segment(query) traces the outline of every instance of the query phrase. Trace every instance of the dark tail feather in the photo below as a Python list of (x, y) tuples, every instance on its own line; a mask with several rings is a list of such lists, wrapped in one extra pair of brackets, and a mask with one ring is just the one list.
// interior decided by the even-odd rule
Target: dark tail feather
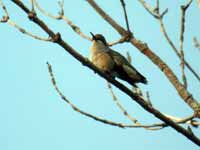
[(127, 82), (132, 85), (132, 86), (137, 87), (136, 84), (136, 83), (140, 83), (147, 84), (147, 82), (146, 78), (142, 75), (135, 69), (133, 68), (137, 75), (136, 76), (138, 77), (132, 77), (128, 74), (126, 70), (124, 70), (124, 68), (120, 66), (115, 66), (114, 70), (116, 71), (117, 75), (117, 77)]
[(145, 77), (141, 75), (140, 76), (141, 79), (139, 80), (135, 80), (131, 78), (126, 74), (127, 75), (122, 74), (124, 75), (120, 74), (121, 75), (117, 77), (127, 82), (133, 86), (133, 87), (137, 88), (137, 85), (135, 84), (140, 83), (147, 84), (147, 81)]
[(148, 82), (146, 78), (142, 75), (140, 73), (141, 81), (140, 82), (144, 84), (147, 84)]

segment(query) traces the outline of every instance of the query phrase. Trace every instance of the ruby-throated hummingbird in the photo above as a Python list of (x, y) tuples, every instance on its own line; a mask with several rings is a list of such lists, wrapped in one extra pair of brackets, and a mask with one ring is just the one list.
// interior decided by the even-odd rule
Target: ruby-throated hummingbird
[(107, 73), (113, 77), (117, 77), (128, 82), (131, 85), (136, 87), (135, 83), (142, 83), (147, 84), (147, 82), (146, 78), (142, 75), (130, 64), (126, 58), (119, 53), (109, 48), (109, 47), (103, 35), (99, 34), (94, 35), (94, 34), (90, 32), (92, 36), (92, 45), (90, 49), (90, 61), (95, 65), (102, 71), (106, 73)]

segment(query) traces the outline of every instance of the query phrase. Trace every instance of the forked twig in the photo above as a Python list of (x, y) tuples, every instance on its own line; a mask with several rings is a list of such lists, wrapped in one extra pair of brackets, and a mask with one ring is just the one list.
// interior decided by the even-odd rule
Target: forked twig
[(9, 19), (7, 23), (12, 26), (18, 30), (22, 33), (27, 35), (35, 39), (43, 41), (52, 41), (52, 39), (50, 37), (46, 38), (38, 36), (39, 35), (35, 35), (29, 32), (23, 28), (16, 24), (16, 23)]
[(91, 114), (84, 111), (83, 111), (74, 105), (70, 100), (65, 97), (59, 89), (56, 83), (56, 82), (52, 69), (51, 65), (47, 62), (48, 69), (51, 79), (51, 81), (56, 91), (63, 100), (75, 111), (83, 115), (93, 119), (97, 121), (99, 121), (103, 123), (115, 126), (122, 128), (128, 127), (130, 125), (121, 124), (123, 123), (118, 123), (108, 120), (101, 118)]
[[(73, 31), (83, 38), (90, 41), (93, 40), (88, 36), (87, 36), (81, 31), (80, 27), (79, 27), (76, 25), (67, 17), (66, 16), (64, 12), (64, 0), (62, 0), (62, 1), (58, 3), (60, 8), (59, 14), (58, 15), (54, 15), (46, 11), (41, 7), (37, 1), (38, 0), (31, 0), (34, 1), (34, 4), (39, 11), (46, 16), (56, 20), (64, 20), (66, 23), (67, 24), (71, 27)], [(107, 44), (110, 46), (111, 46), (121, 43), (127, 42), (128, 38), (129, 39), (127, 36), (123, 36), (123, 37), (116, 41), (114, 41)], [(127, 21), (125, 22), (128, 23)], [(129, 26), (128, 24), (126, 25)]]
[(182, 78), (185, 88), (187, 88), (187, 81), (184, 69), (185, 69), (185, 65), (184, 60), (185, 60), (184, 56), (183, 45), (184, 39), (185, 23), (185, 14), (187, 9), (188, 9), (192, 2), (192, 0), (190, 0), (186, 5), (182, 5), (181, 8), (181, 19), (180, 23), (181, 21), (180, 26), (180, 37), (179, 39), (180, 43), (179, 41), (180, 45), (179, 46), (180, 50), (181, 62), (180, 67), (181, 65)]
[[(165, 26), (163, 22), (163, 18), (164, 14), (166, 14), (168, 9), (164, 9), (166, 10), (161, 14), (160, 15), (158, 11), (158, 13), (152, 9), (150, 5), (149, 5), (143, 0), (138, 0), (143, 6), (154, 18), (158, 19), (158, 20), (160, 24), (161, 30), (164, 36), (171, 47), (172, 49), (179, 58), (181, 61), (181, 55), (175, 45), (170, 38), (166, 30)], [(200, 77), (192, 67), (186, 60), (184, 60), (185, 66), (189, 69), (199, 82), (200, 82)], [(157, 6), (158, 8), (157, 9), (159, 10), (159, 7)]]
[[(150, 130), (158, 130), (168, 126), (167, 124), (163, 123), (157, 123), (150, 125), (145, 125), (139, 124), (131, 125), (122, 123), (114, 122), (110, 120), (105, 119), (94, 115), (86, 112), (80, 109), (76, 106), (68, 99), (62, 93), (59, 89), (56, 82), (51, 65), (47, 62), (48, 70), (51, 80), (52, 83), (56, 91), (63, 100), (75, 111), (85, 116), (93, 119), (102, 123), (110, 125), (115, 126), (122, 128), (142, 128)], [(170, 116), (167, 117), (170, 118), (179, 124), (188, 122), (188, 121), (192, 120), (193, 116), (182, 119)], [(194, 120), (193, 124), (198, 126), (200, 123), (195, 121)]]
[(109, 90), (113, 100), (115, 103), (125, 116), (135, 124), (139, 123), (138, 122), (138, 120), (132, 117), (125, 109), (119, 102), (112, 89), (112, 87), (110, 83), (108, 82), (107, 81), (107, 86)]
[[(147, 104), (147, 102), (142, 98), (136, 95), (130, 90), (125, 86), (111, 77), (104, 73), (100, 70), (84, 57), (81, 55), (66, 42), (62, 39), (61, 34), (57, 33), (54, 33), (44, 22), (36, 15), (31, 15), (31, 11), (24, 5), (24, 3), (18, 0), (10, 0), (14, 3), (19, 7), (28, 15), (30, 20), (42, 28), (48, 35), (54, 39), (54, 42), (62, 47), (75, 58), (83, 64), (97, 73), (102, 77), (107, 80), (118, 88), (125, 93), (133, 100), (139, 104), (147, 111), (150, 113), (151, 113), (156, 117), (163, 121), (168, 125), (169, 125), (186, 137), (196, 144), (199, 145), (200, 145), (200, 141), (197, 136), (196, 136), (190, 132), (186, 129), (179, 125), (175, 122), (170, 119), (163, 114), (161, 112)], [(188, 100), (196, 102), (195, 101), (195, 98), (194, 100), (192, 97)], [(188, 92), (184, 89), (182, 90), (188, 94)], [(125, 30), (121, 27), (122, 30), (124, 31)], [(117, 32), (121, 33), (121, 30)], [(120, 27), (118, 24), (116, 25)], [(137, 45), (136, 45), (137, 47), (139, 46)]]
[(36, 7), (40, 12), (46, 16), (51, 18), (54, 19), (59, 20), (63, 20), (71, 27), (73, 31), (77, 33), (77, 34), (83, 38), (88, 40), (91, 41), (92, 39), (84, 34), (81, 30), (80, 27), (79, 27), (76, 25), (69, 19), (65, 16), (64, 9), (64, 0), (63, 0), (60, 2), (58, 2), (60, 9), (59, 14), (57, 16), (50, 13), (49, 13), (42, 8), (36, 0), (33, 0)]
[[(29, 32), (15, 23), (15, 22), (10, 19), (6, 6), (3, 4), (2, 0), (0, 0), (0, 5), (4, 11), (5, 12), (5, 16), (3, 16), (3, 17), (0, 21), (0, 22), (7, 23), (15, 28), (22, 33), (27, 35), (35, 39), (45, 41), (51, 41), (51, 38), (44, 38), (37, 35), (35, 35), (30, 32)], [(34, 11), (33, 5), (32, 7), (32, 11)], [(33, 0), (31, 0), (31, 5), (33, 2)]]

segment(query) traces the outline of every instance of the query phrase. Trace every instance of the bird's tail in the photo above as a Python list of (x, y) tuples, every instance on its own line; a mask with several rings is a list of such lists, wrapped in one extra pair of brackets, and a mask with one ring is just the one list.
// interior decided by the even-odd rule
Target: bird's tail
[(123, 68), (124, 70), (127, 74), (126, 78), (127, 82), (128, 82), (133, 85), (137, 83), (140, 83), (147, 84), (147, 79), (141, 74), (132, 66), (128, 66), (124, 65)]

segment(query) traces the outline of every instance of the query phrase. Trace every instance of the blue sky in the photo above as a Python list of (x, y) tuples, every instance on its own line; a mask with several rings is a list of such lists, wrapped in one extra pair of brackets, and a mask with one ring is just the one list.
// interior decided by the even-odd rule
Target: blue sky
[[(59, 149), (77, 149), (87, 150), (94, 149), (98, 150), (103, 149), (113, 149), (117, 150), (126, 149), (152, 149), (156, 150), (163, 149), (187, 149), (194, 150), (198, 147), (171, 128), (166, 128), (159, 131), (149, 131), (142, 129), (122, 129), (100, 123), (85, 117), (73, 111), (58, 95), (55, 91), (51, 83), (46, 64), (47, 61), (51, 64), (60, 90), (75, 104), (81, 109), (96, 115), (120, 122), (130, 123), (117, 108), (112, 100), (106, 85), (106, 81), (74, 59), (59, 46), (52, 43), (35, 40), (19, 32), (14, 28), (6, 24), (0, 24), (1, 44), (0, 67), (1, 65), (0, 86), (0, 116), (1, 120), (0, 129), (0, 149), (5, 150), (39, 150), (46, 149), (50, 150)], [(180, 117), (184, 117), (192, 114), (192, 110), (180, 99), (173, 87), (165, 77), (150, 60), (129, 44), (122, 44), (111, 47), (125, 56), (128, 50), (132, 57), (133, 64), (149, 81), (149, 85), (139, 85), (143, 91), (149, 91), (153, 105), (162, 112), (168, 114)], [(135, 36), (139, 39), (146, 42), (174, 71), (181, 80), (179, 60), (166, 42), (160, 30), (158, 21), (151, 17), (137, 1), (126, 0), (128, 14), (131, 28)], [(104, 34), (108, 41), (117, 40), (120, 36), (90, 7), (86, 1), (82, 0), (71, 1), (65, 0), (65, 15), (81, 28), (84, 33), (88, 35), (91, 32)], [(194, 1), (188, 11), (186, 18), (186, 22), (185, 41), (184, 46), (186, 58), (198, 73), (200, 73), (199, 64), (199, 51), (193, 47), (192, 39), (195, 35), (200, 40), (199, 31), (200, 22), (196, 20), (200, 14), (200, 10), (197, 6), (196, 1)], [(38, 12), (38, 16), (42, 18), (55, 32), (60, 32), (63, 38), (80, 53), (86, 57), (89, 57), (89, 48), (91, 43), (81, 38), (75, 33), (62, 21), (56, 21), (43, 16)], [(162, 9), (169, 8), (169, 11), (164, 19), (168, 33), (177, 46), (179, 41), (180, 11), (179, 6), (186, 2), (182, 0), (174, 1), (161, 1)], [(114, 92), (124, 107), (136, 118), (143, 123), (153, 123), (159, 121), (146, 112), (137, 104), (133, 102), (124, 94), (114, 87)], [(17, 7), (12, 2), (4, 0), (12, 20), (29, 31), (42, 36), (46, 36), (41, 29), (27, 19), (26, 15)], [(114, 1), (98, 0), (96, 2), (121, 25), (125, 27), (122, 8), (119, 1)], [(188, 88), (197, 100), (200, 96), (199, 88), (200, 84), (190, 72), (186, 69), (189, 87)], [(55, 14), (58, 12), (57, 1), (55, 0), (50, 3), (40, 0), (39, 2), (46, 10)], [(198, 129), (192, 128), (195, 133), (200, 136)], [(28, 7), (28, 0), (24, 0)], [(4, 11), (0, 10), (1, 16)]]

